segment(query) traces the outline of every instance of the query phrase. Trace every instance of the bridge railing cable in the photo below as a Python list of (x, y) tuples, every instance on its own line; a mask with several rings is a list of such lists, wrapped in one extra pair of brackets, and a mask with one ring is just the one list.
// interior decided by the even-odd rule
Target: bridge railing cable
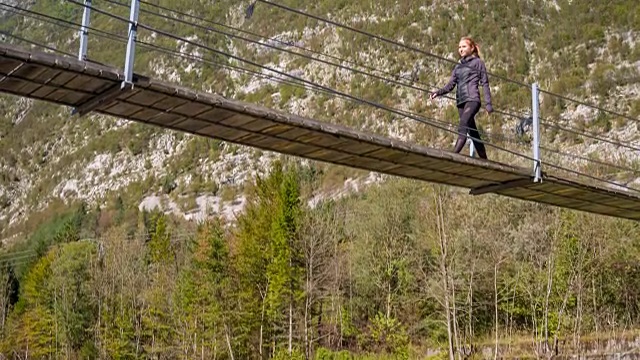
[[(52, 25), (65, 28), (76, 31), (82, 26), (82, 24), (65, 19), (49, 15), (39, 12), (9, 4), (0, 3), (0, 7), (5, 7), (9, 9), (6, 11), (28, 18)], [(98, 36), (112, 40), (127, 40), (126, 36), (123, 36), (105, 31), (88, 25), (87, 28)], [(78, 56), (68, 53), (64, 53), (65, 55), (74, 57)]]
[[(171, 55), (175, 55), (187, 59), (218, 66), (234, 71), (238, 71), (264, 79), (274, 81), (278, 83), (285, 84), (333, 97), (337, 97), (335, 93), (327, 91), (323, 89), (291, 81), (284, 78), (270, 75), (237, 66), (214, 61), (191, 54), (148, 43), (144, 41), (137, 40), (141, 47)], [(25, 10), (23, 16), (73, 30), (81, 24), (59, 18), (48, 16), (44, 16), (44, 14), (15, 7), (18, 10)], [(98, 36), (123, 43), (127, 43), (127, 38), (116, 34), (104, 31), (88, 26), (87, 28), (93, 32)], [(491, 139), (499, 139), (503, 141), (517, 142), (515, 138), (508, 138), (503, 135), (494, 135), (490, 133), (484, 133)], [(430, 119), (434, 123), (448, 127), (453, 130), (457, 128), (454, 124), (434, 119)], [(405, 115), (419, 117), (420, 115), (409, 111), (401, 110)], [(429, 124), (430, 123), (422, 119), (418, 121)], [(345, 100), (357, 103), (350, 98)]]
[[(422, 81), (416, 78), (407, 78), (390, 72), (336, 56), (325, 52), (315, 50), (299, 45), (294, 42), (288, 42), (229, 25), (214, 21), (156, 4), (141, 0), (140, 3), (158, 9), (198, 21), (227, 29), (261, 39), (266, 42), (254, 40), (212, 28), (203, 26), (171, 16), (141, 8), (141, 12), (173, 21), (177, 21), (190, 26), (194, 26), (202, 30), (214, 32), (234, 39), (238, 39), (247, 42), (309, 60), (316, 61), (345, 70), (357, 73), (396, 85), (427, 93), (422, 96), (427, 97), (430, 92), (439, 89), (438, 86)], [(291, 51), (282, 47), (271, 45), (272, 41), (286, 47), (292, 47), (307, 52), (339, 61), (335, 63), (307, 55)], [(517, 114), (510, 113), (505, 110), (499, 110), (501, 106), (494, 102), (494, 111), (506, 115), (517, 118)], [(115, 0), (103, 0), (109, 3), (126, 8), (128, 5)], [(443, 97), (452, 100), (456, 98), (445, 94)], [(353, 67), (353, 66), (368, 70), (364, 71)], [(373, 72), (385, 75), (383, 76), (372, 73)], [(421, 85), (425, 87), (419, 87), (412, 84)], [(341, 65), (344, 63), (352, 66)]]
[(571, 98), (567, 96), (559, 94), (546, 90), (541, 89), (540, 92), (548, 95), (552, 97), (556, 98), (579, 105), (585, 106), (585, 107), (605, 113), (615, 117), (626, 119), (636, 123), (640, 123), (640, 119), (611, 110), (604, 108), (604, 107), (588, 103), (587, 102)]
[[(35, 19), (52, 24), (65, 27), (73, 30), (81, 24), (73, 22), (64, 19), (52, 17), (51, 16), (15, 6), (0, 4), (26, 13), (21, 15), (30, 16)], [(306, 85), (302, 85), (276, 77), (259, 73), (248, 69), (212, 61), (207, 60), (206, 63), (214, 64), (228, 69), (240, 71), (254, 75), (264, 79), (269, 79), (281, 83), (300, 87), (317, 91), (318, 90), (326, 95), (331, 94), (321, 89), (315, 89)], [(98, 36), (113, 40), (117, 40), (121, 42), (126, 42), (127, 38), (119, 35), (107, 32), (88, 26), (87, 28), (93, 32)], [(174, 50), (166, 49), (162, 49), (154, 45), (142, 41), (138, 41), (141, 45), (141, 47), (162, 52), (176, 55), (177, 54)], [(494, 135), (488, 132), (484, 133), (491, 139), (499, 139), (503, 141), (510, 141), (514, 144), (518, 140), (508, 140), (499, 135)], [(451, 128), (455, 128), (455, 126), (447, 122), (431, 119), (431, 121), (447, 126)], [(406, 114), (418, 117), (421, 115), (407, 111), (402, 111)], [(189, 59), (196, 60), (193, 56), (187, 55)], [(118, 2), (108, 1), (116, 4)]]
[[(316, 57), (290, 50), (286, 48), (270, 44), (269, 41), (263, 42), (217, 29), (209, 26), (205, 26), (185, 20), (179, 18), (173, 15), (168, 15), (141, 8), (140, 12), (161, 18), (167, 20), (174, 21), (209, 32), (213, 32), (227, 37), (232, 39), (236, 39), (297, 57), (312, 61), (317, 62), (343, 70), (354, 73), (373, 78), (380, 81), (422, 92), (426, 98), (430, 92), (438, 89), (437, 86), (419, 82), (413, 82), (409, 83), (400, 81), (401, 78), (388, 72), (373, 68), (374, 67), (364, 66), (351, 61), (332, 56), (331, 57), (341, 62), (339, 63), (329, 61)], [(204, 19), (178, 11), (145, 2), (140, 2), (152, 6), (200, 21), (223, 27), (264, 39), (273, 40), (262, 35)], [(292, 47), (324, 56), (328, 56), (326, 54), (295, 45)], [(123, 7), (127, 7), (129, 5), (113, 0), (103, 0), (106, 2)], [(342, 62), (367, 69), (368, 71), (361, 70), (352, 66), (343, 65)], [(372, 73), (373, 71), (387, 75), (383, 76)], [(428, 87), (421, 87), (413, 85), (413, 83), (423, 85)], [(278, 40), (272, 41), (285, 44), (286, 43)], [(447, 99), (456, 100), (450, 96), (446, 96)]]
[[(565, 142), (555, 142), (547, 136), (544, 141), (545, 145), (541, 144), (540, 148), (545, 154), (542, 163), (546, 167), (581, 177), (610, 186), (614, 186), (618, 190), (623, 189), (636, 193), (640, 193), (640, 190), (609, 178), (613, 177), (619, 179), (620, 175), (624, 173), (627, 178), (633, 177), (637, 178), (640, 170), (620, 164), (598, 158), (584, 156), (573, 153), (580, 150), (585, 151), (585, 142), (576, 142), (572, 144), (568, 144)], [(543, 128), (547, 130), (546, 134), (550, 135), (551, 130), (561, 132), (607, 144), (640, 152), (640, 148), (636, 147), (632, 145), (612, 140), (602, 135), (579, 130), (569, 125), (563, 126), (557, 122), (546, 119), (542, 119), (540, 123)], [(558, 145), (565, 145), (563, 149), (557, 149)], [(564, 165), (569, 161), (572, 165)]]
[[(425, 117), (417, 117), (406, 113), (401, 110), (365, 99), (360, 98), (302, 78), (267, 66), (262, 65), (256, 62), (200, 43), (171, 33), (170, 32), (158, 29), (139, 22), (137, 28), (147, 30), (158, 35), (167, 37), (211, 52), (220, 55), (239, 61), (248, 65), (254, 66), (306, 84), (312, 86), (322, 89), (373, 107), (382, 110), (418, 121), (426, 123), (435, 128), (453, 133), (457, 135), (457, 131), (449, 129), (438, 124)], [(480, 140), (486, 145), (522, 158), (533, 160), (528, 156), (522, 154), (488, 142)], [(127, 18), (112, 14), (106, 11), (93, 7), (92, 10), (120, 20), (125, 23), (129, 22)], [(69, 2), (74, 3), (80, 6), (85, 6), (84, 4), (73, 0), (68, 0)]]
[(4, 36), (10, 37), (15, 39), (32, 45), (38, 47), (54, 52), (60, 54), (67, 56), (74, 56), (74, 55), (64, 51), (51, 46), (46, 45), (32, 40), (27, 39), (23, 37), (9, 33), (4, 31), (0, 31), (0, 33)]
[[(301, 56), (310, 60), (322, 61), (325, 64), (335, 66), (344, 70), (348, 70), (394, 84), (425, 92), (430, 92), (438, 89), (438, 86), (420, 81), (415, 78), (409, 79), (369, 66), (321, 52), (306, 48), (295, 43), (291, 43), (268, 37), (264, 35), (242, 29), (172, 9), (141, 0), (141, 4), (148, 5), (155, 8), (208, 24), (218, 26), (262, 39), (268, 42), (273, 42), (288, 46), (294, 47), (301, 50), (338, 60), (339, 64), (331, 63), (307, 56), (274, 46), (226, 33), (181, 20), (177, 20), (188, 25), (192, 25), (205, 30), (224, 34), (229, 37), (249, 42), (276, 50), (283, 51), (293, 55)], [(504, 110), (498, 105), (494, 98), (493, 104), (495, 112), (509, 118), (520, 120), (527, 116), (520, 112), (509, 110)], [(367, 72), (340, 65), (346, 63), (388, 76), (389, 77), (383, 77)], [(174, 21), (175, 17), (143, 9), (142, 11), (146, 13)], [(104, 0), (110, 3), (125, 7), (127, 5), (114, 0)], [(455, 97), (445, 95), (441, 97), (456, 101)], [(421, 88), (411, 85), (413, 83), (428, 87), (426, 88)], [(410, 84), (400, 83), (400, 79), (411, 82)], [(429, 96), (425, 94), (422, 96)]]
[[(207, 27), (177, 18), (173, 16), (159, 13), (140, 8), (141, 12), (168, 20), (177, 21), (189, 26), (193, 26), (202, 30), (218, 33), (233, 39), (237, 39), (287, 53), (305, 58), (309, 60), (316, 61), (345, 70), (368, 76), (397, 85), (428, 93), (431, 89), (421, 88), (392, 79), (384, 77), (354, 68), (312, 57), (258, 41), (239, 36)], [(200, 21), (249, 34), (256, 37), (271, 40), (265, 36), (201, 18), (168, 8), (142, 1), (141, 3), (150, 5), (157, 8)], [(499, 113), (519, 119), (523, 116), (504, 111), (499, 111)], [(114, 0), (105, 0), (106, 2), (123, 7), (128, 5)], [(322, 55), (326, 54), (318, 52), (296, 45), (295, 47)], [(370, 70), (391, 75), (390, 73), (370, 67), (364, 67)], [(338, 57), (332, 57), (342, 62), (348, 62), (353, 63), (357, 66), (361, 65)], [(421, 116), (404, 110), (403, 113), (415, 116)], [(494, 139), (504, 138), (502, 136), (496, 137), (488, 135)], [(432, 89), (436, 89), (436, 86), (427, 85)], [(450, 100), (455, 100), (455, 98), (447, 96)], [(439, 122), (433, 119), (430, 119), (435, 122)]]
[[(142, 41), (138, 41), (141, 46), (167, 54), (173, 55), (207, 64), (215, 65), (227, 68), (231, 70), (246, 73), (267, 80), (272, 80), (276, 82), (289, 85), (316, 93), (325, 95), (334, 98), (341, 98), (334, 92), (330, 92), (324, 89), (288, 80), (282, 77), (265, 74), (246, 68), (240, 66), (225, 64), (218, 62), (209, 60), (203, 57), (187, 53), (174, 50), (164, 47)], [(515, 137), (502, 134), (493, 134), (485, 131), (484, 135), (491, 139), (496, 139), (505, 142), (509, 142), (518, 144), (522, 144), (522, 140)], [(458, 125), (431, 118), (430, 121), (440, 125), (448, 127), (451, 129), (457, 129)], [(405, 114), (420, 118), (422, 115), (406, 110), (400, 110)], [(348, 98), (343, 98), (344, 100), (359, 104), (360, 103)], [(419, 121), (424, 123), (424, 120)]]
[[(296, 9), (292, 8), (288, 6), (265, 0), (258, 0), (257, 2), (268, 4), (275, 7), (323, 22), (379, 40), (397, 46), (424, 54), (442, 61), (453, 62), (452, 60), (412, 47), (408, 45), (373, 34), (350, 26)], [(546, 90), (540, 88), (540, 92), (552, 96), (559, 98), (598, 110), (606, 113), (636, 122), (640, 122), (640, 120), (629, 116), (578, 100)], [(528, 86), (527, 84), (494, 74), (487, 72), (487, 74), (519, 86)], [(503, 115), (511, 117), (518, 117), (518, 115), (514, 116), (513, 112), (498, 111)], [(567, 130), (579, 136), (578, 131), (564, 128), (561, 130)], [(601, 136), (597, 139), (603, 139)], [(612, 141), (607, 141), (613, 143)]]
[(567, 158), (573, 160), (578, 160), (586, 162), (586, 163), (600, 165), (604, 167), (618, 170), (621, 172), (626, 172), (636, 174), (640, 174), (640, 169), (636, 169), (629, 167), (617, 164), (612, 163), (597, 159), (589, 157), (578, 155), (564, 151), (558, 150), (554, 148), (551, 148), (544, 146), (539, 147), (544, 151)]
[(578, 136), (610, 144), (616, 146), (629, 149), (629, 150), (640, 151), (640, 147), (638, 147), (609, 139), (603, 136), (598, 135), (588, 132), (580, 131), (568, 126), (564, 126), (557, 123), (551, 122), (541, 121), (541, 126), (544, 127), (572, 134)]
[[(325, 95), (334, 98), (341, 98), (333, 92), (312, 86), (288, 80), (282, 77), (265, 74), (246, 68), (240, 66), (225, 64), (209, 60), (199, 56), (178, 51), (142, 41), (138, 41), (141, 46), (167, 54), (173, 55), (207, 64), (211, 64), (227, 68), (233, 71), (237, 71), (252, 75), (267, 80), (272, 80), (276, 82), (289, 85), (315, 93)], [(483, 135), (491, 139), (518, 144), (522, 144), (522, 140), (515, 137), (502, 134), (494, 134), (490, 132), (484, 132)], [(440, 125), (448, 127), (451, 129), (457, 129), (458, 125), (432, 118), (429, 120)], [(399, 110), (405, 114), (421, 119), (422, 115), (406, 110)], [(360, 103), (348, 98), (342, 98), (342, 99), (358, 104)], [(419, 122), (425, 122), (423, 119)]]
[[(333, 95), (321, 89), (315, 89), (307, 85), (301, 84), (282, 78), (233, 65), (227, 64), (184, 52), (174, 50), (153, 44), (144, 41), (138, 40), (138, 44), (143, 48), (169, 55), (179, 56), (185, 59), (198, 61), (199, 62), (217, 66), (230, 70), (252, 75), (263, 79), (304, 89), (311, 90), (329, 95)], [(6, 10), (16, 14), (56, 26), (63, 27), (69, 29), (76, 30), (81, 24), (59, 18), (48, 16), (44, 14), (15, 7), (25, 13), (10, 10)], [(98, 29), (90, 26), (86, 26), (94, 35), (121, 43), (126, 44), (128, 40), (126, 37)], [(45, 46), (42, 44), (24, 39), (27, 41), (41, 47)]]
[[(344, 24), (316, 15), (305, 12), (291, 7), (266, 0), (257, 0), (257, 2), (263, 3), (290, 12), (322, 22), (353, 32), (366, 36), (391, 45), (415, 52), (434, 59), (455, 65), (459, 64), (458, 62), (440, 55), (393, 40)], [(529, 89), (531, 85), (486, 71), (487, 76), (491, 76), (516, 85)], [(480, 70), (469, 68), (473, 71), (478, 71)], [(465, 66), (463, 63), (461, 66)]]
[[(222, 67), (230, 70), (252, 75), (267, 80), (271, 80), (276, 82), (293, 86), (299, 88), (312, 91), (326, 95), (334, 96), (335, 94), (303, 84), (291, 81), (281, 77), (275, 76), (234, 65), (224, 63), (212, 60), (199, 56), (171, 49), (139, 40), (138, 41), (141, 47), (166, 54), (178, 56), (185, 59), (198, 61), (198, 62)], [(12, 7), (25, 13), (9, 10), (10, 12), (21, 15), (25, 17), (73, 30), (82, 25), (80, 24), (59, 18), (48, 16), (44, 14), (12, 6)], [(113, 40), (126, 44), (128, 38), (88, 26), (87, 29), (93, 32), (96, 36)], [(42, 44), (25, 39), (23, 39), (41, 47), (46, 47)], [(1, 7), (6, 4), (0, 4)]]
[(589, 179), (637, 192), (640, 192), (637, 188), (621, 184), (619, 181), (612, 180), (609, 178), (619, 178), (624, 175), (629, 181), (637, 179), (640, 174), (640, 169), (635, 168), (619, 163), (615, 163), (610, 160), (605, 160), (599, 157), (579, 155), (575, 154), (576, 148), (571, 148), (566, 150), (555, 147), (541, 145), (540, 149), (546, 154), (543, 158), (543, 164), (552, 168), (573, 174), (585, 177)]
[[(456, 63), (455, 61), (439, 55), (393, 40), (362, 30), (353, 27), (333, 20), (328, 19), (281, 4), (268, 0), (256, 0), (255, 2), (263, 3), (290, 12), (313, 19), (366, 36), (386, 43), (422, 54), (444, 62)], [(633, 117), (595, 105), (547, 90), (539, 89), (540, 92), (548, 95), (604, 112), (614, 116), (640, 123), (640, 119)], [(486, 71), (487, 75), (497, 78), (502, 80), (528, 89), (531, 85)]]
[[(281, 4), (272, 1), (262, 0), (257, 0), (251, 5), (254, 6), (258, 1), (285, 11), (293, 13), (344, 29), (382, 42), (388, 44), (435, 59), (439, 61), (462, 67), (467, 67), (469, 71), (483, 73), (490, 78), (498, 79), (507, 83), (508, 85), (517, 87), (514, 91), (524, 91), (524, 93), (528, 93), (532, 85), (520, 81), (485, 70), (479, 70), (460, 63), (458, 61), (450, 59), (444, 56), (435, 54), (431, 52), (397, 41), (375, 34), (329, 19)], [(497, 104), (493, 107), (498, 108)]]

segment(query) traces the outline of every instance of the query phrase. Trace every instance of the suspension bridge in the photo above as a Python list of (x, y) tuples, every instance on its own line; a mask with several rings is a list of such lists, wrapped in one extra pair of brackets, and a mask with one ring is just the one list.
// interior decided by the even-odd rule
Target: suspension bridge
[[(133, 72), (137, 28), (153, 29), (138, 22), (139, 0), (132, 0), (130, 19), (126, 20), (129, 27), (125, 65), (123, 69), (88, 61), (86, 57), (91, 1), (85, 1), (85, 9), (80, 34), (81, 45), (78, 57), (29, 49), (6, 43), (0, 44), (0, 92), (71, 107), (74, 114), (83, 115), (93, 112), (270, 151), (344, 166), (469, 189), (471, 195), (492, 193), (513, 198), (615, 217), (640, 220), (640, 193), (635, 189), (609, 182), (605, 185), (592, 184), (579, 177), (542, 170), (539, 142), (540, 131), (537, 110), (537, 86), (533, 86), (533, 124), (534, 136), (532, 156), (522, 155), (531, 161), (532, 167), (525, 168), (498, 162), (478, 159), (292, 114), (206, 92), (198, 91), (138, 74)], [(419, 116), (389, 108), (404, 116), (418, 120)], [(320, 85), (303, 81), (322, 90), (332, 90)], [(156, 30), (167, 37), (171, 34)]]

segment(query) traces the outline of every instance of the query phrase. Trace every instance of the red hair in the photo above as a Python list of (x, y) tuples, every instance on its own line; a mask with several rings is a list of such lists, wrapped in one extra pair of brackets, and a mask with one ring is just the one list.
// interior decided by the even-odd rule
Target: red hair
[(466, 41), (471, 48), (472, 46), (473, 51), (472, 54), (477, 55), (475, 56), (480, 57), (480, 49), (478, 44), (470, 37), (462, 37), (460, 41)]

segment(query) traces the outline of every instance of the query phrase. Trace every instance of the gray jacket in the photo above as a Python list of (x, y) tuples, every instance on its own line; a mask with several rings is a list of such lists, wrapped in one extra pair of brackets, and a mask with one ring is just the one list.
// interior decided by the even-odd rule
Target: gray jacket
[(472, 55), (461, 59), (459, 64), (456, 64), (452, 73), (451, 78), (447, 85), (435, 92), (439, 96), (450, 93), (457, 84), (456, 97), (458, 106), (473, 100), (480, 103), (479, 85), (483, 87), (486, 106), (491, 104), (491, 96), (486, 68), (484, 62), (478, 57)]

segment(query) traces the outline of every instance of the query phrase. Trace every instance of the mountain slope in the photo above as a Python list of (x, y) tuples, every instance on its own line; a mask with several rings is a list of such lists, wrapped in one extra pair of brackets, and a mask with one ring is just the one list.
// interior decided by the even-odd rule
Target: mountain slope
[[(71, 117), (68, 109), (3, 95), (0, 99), (0, 199), (0, 238), (29, 228), (23, 221), (37, 213), (47, 214), (62, 203), (84, 200), (97, 207), (119, 196), (129, 205), (147, 209), (157, 206), (193, 218), (201, 218), (209, 212), (240, 211), (243, 200), (243, 181), (265, 170), (277, 155), (92, 114), (83, 118)], [(454, 60), (458, 37), (470, 34), (481, 43), (482, 54), (491, 73), (526, 83), (537, 81), (547, 90), (587, 101), (637, 118), (640, 112), (640, 49), (637, 43), (640, 33), (640, 18), (634, 1), (624, 0), (594, 4), (582, 1), (518, 1), (518, 7), (503, 0), (484, 2), (428, 2), (418, 5), (410, 1), (318, 1), (311, 3), (290, 0), (278, 3), (325, 17)], [(453, 103), (447, 100), (428, 103), (423, 91), (404, 88), (375, 79), (203, 29), (209, 27), (264, 42), (246, 31), (273, 39), (268, 43), (279, 46), (284, 42), (316, 51), (307, 55), (370, 72), (360, 64), (397, 76), (418, 75), (416, 86), (431, 90), (445, 83), (452, 64), (416, 52), (402, 49), (258, 2), (251, 20), (243, 18), (247, 2), (162, 0), (159, 5), (245, 30), (245, 34), (142, 4), (142, 10), (158, 12), (200, 24), (200, 28), (141, 12), (140, 22), (241, 57), (374, 101), (453, 123), (457, 121)], [(436, 147), (451, 147), (452, 135), (368, 107), (339, 100), (291, 85), (284, 85), (238, 72), (231, 72), (212, 62), (245, 67), (265, 73), (262, 69), (141, 29), (138, 40), (206, 59), (207, 63), (151, 51), (137, 46), (135, 72), (322, 120), (330, 121)], [(542, 117), (617, 138), (626, 143), (638, 144), (634, 123), (624, 118), (618, 118), (547, 95), (542, 97)], [(77, 29), (50, 24), (5, 11), (2, 15), (0, 30), (75, 54), (78, 46)], [(635, 153), (550, 131), (544, 134), (544, 143), (578, 154), (596, 152), (596, 156), (634, 167), (638, 161)], [(491, 78), (495, 108), (527, 114), (530, 102), (529, 90), (496, 78)], [(320, 164), (308, 164), (320, 170), (315, 196), (340, 191), (348, 178), (367, 176), (363, 172)], [(101, 38), (94, 32), (89, 35), (89, 59), (122, 67), (125, 46), (122, 42)], [(72, 22), (80, 22), (83, 8), (69, 2), (44, 2), (14, 1), (15, 5)], [(512, 136), (517, 120), (508, 117), (483, 114), (478, 118), (484, 130), (495, 134)], [(125, 37), (127, 24), (94, 11), (91, 20), (91, 27)], [(95, 7), (127, 19), (128, 7), (97, 0)], [(517, 159), (496, 153), (493, 158), (518, 163)], [(5, 41), (29, 46), (8, 36)], [(528, 146), (516, 145), (518, 151), (528, 152)], [(289, 51), (302, 52), (298, 47), (288, 46)]]

